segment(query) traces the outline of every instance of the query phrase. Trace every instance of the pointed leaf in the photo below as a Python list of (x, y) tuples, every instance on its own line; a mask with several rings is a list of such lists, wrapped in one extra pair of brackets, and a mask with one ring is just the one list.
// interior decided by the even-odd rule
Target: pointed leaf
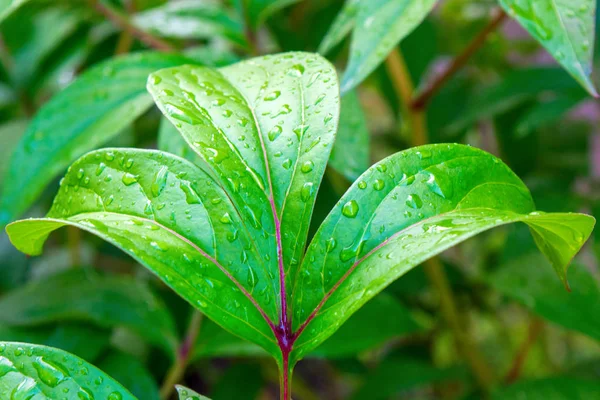
[(58, 349), (42, 346), (23, 343), (5, 342), (0, 342), (0, 393), (14, 399), (63, 399), (68, 392), (70, 398), (86, 399), (137, 400), (127, 390), (100, 370), (81, 359), (73, 355)]
[(210, 400), (209, 398), (202, 396), (188, 388), (178, 385), (176, 387), (179, 396), (179, 400)]
[(437, 0), (371, 0), (360, 2), (352, 37), (349, 62), (341, 83), (341, 91), (345, 93), (359, 84), (386, 58), (389, 53), (399, 42), (416, 28), (430, 12)]
[(595, 30), (596, 0), (499, 0), (502, 7), (524, 27), (537, 41), (541, 43), (556, 60), (594, 97), (599, 96), (591, 80)]
[(151, 106), (152, 100), (145, 90), (145, 84), (150, 73), (160, 68), (183, 64), (188, 60), (184, 57), (157, 53), (142, 53), (114, 59), (101, 64), (87, 71), (71, 85), (51, 99), (34, 117), (12, 156), (4, 184), (3, 196), (0, 200), (0, 227), (28, 209), (47, 185), (63, 170), (80, 155), (104, 143), (117, 134)]
[(539, 248), (549, 258), (562, 281), (566, 284), (566, 266), (589, 236), (594, 224), (594, 218), (581, 214), (554, 214), (532, 213), (534, 206), (528, 190), (513, 172), (497, 158), (480, 150), (460, 145), (430, 145), (411, 149), (391, 156), (372, 167), (350, 188), (324, 222), (309, 246), (293, 290), (293, 329), (299, 336), (294, 347), (293, 360), (300, 358), (334, 332), (341, 323), (368, 300), (398, 277), (428, 258), (482, 231), (511, 222), (524, 222), (529, 226)]
[(326, 54), (331, 51), (333, 47), (337, 46), (350, 32), (354, 27), (356, 18), (360, 5), (361, 0), (346, 0), (343, 7), (335, 19), (319, 46), (318, 52), (322, 54)]
[(170, 355), (174, 357), (177, 344), (177, 335), (173, 320), (164, 305), (152, 293), (145, 284), (130, 278), (106, 276), (79, 269), (66, 272), (38, 282), (33, 282), (0, 297), (0, 325), (16, 327), (26, 327), (54, 323), (61, 321), (77, 321), (90, 322), (103, 327), (125, 326), (163, 349)]
[(329, 165), (351, 181), (356, 180), (370, 165), (370, 157), (369, 134), (366, 124), (366, 119), (359, 98), (355, 92), (349, 92), (341, 99), (341, 108), (339, 126), (334, 145), (329, 162)]

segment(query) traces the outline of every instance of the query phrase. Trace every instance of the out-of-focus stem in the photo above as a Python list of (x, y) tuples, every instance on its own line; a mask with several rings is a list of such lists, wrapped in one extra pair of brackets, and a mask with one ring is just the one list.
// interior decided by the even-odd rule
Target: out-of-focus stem
[(189, 323), (186, 335), (178, 350), (175, 361), (168, 372), (164, 381), (160, 389), (160, 396), (162, 400), (167, 400), (173, 391), (175, 385), (179, 383), (183, 377), (189, 362), (190, 357), (192, 353), (194, 344), (198, 336), (203, 316), (199, 311), (194, 311)]
[(505, 378), (505, 383), (510, 384), (518, 380), (530, 350), (543, 330), (544, 324), (541, 319), (534, 317), (531, 321), (528, 330), (527, 336), (525, 340), (521, 345), (516, 354), (511, 367)]

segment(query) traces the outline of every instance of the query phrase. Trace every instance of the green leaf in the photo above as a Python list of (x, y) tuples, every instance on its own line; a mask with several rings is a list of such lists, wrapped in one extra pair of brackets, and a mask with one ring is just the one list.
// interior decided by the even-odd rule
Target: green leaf
[(233, 0), (239, 13), (244, 16), (248, 24), (254, 29), (258, 28), (262, 24), (271, 16), (282, 9), (291, 5), (299, 1), (300, 0)]
[(12, 291), (0, 298), (0, 325), (15, 327), (28, 327), (65, 321), (73, 321), (90, 322), (102, 327), (124, 326), (164, 349), (170, 355), (174, 355), (177, 344), (177, 334), (172, 320), (164, 305), (151, 293), (146, 285), (130, 278), (106, 276), (79, 269), (57, 275), (38, 282), (33, 282)]
[(226, 331), (210, 320), (203, 321), (193, 352), (192, 360), (203, 358), (228, 357), (262, 357), (270, 355), (260, 347), (253, 343), (249, 342)]
[(507, 296), (523, 304), (537, 314), (568, 329), (578, 331), (600, 341), (600, 320), (596, 311), (600, 305), (600, 285), (597, 279), (587, 271), (584, 265), (577, 265), (571, 269), (569, 279), (573, 289), (571, 293), (561, 290), (561, 285), (555, 278), (547, 267), (548, 262), (538, 254), (530, 254), (518, 258), (503, 265), (493, 274), (486, 279), (490, 285)]
[(182, 64), (186, 62), (184, 57), (155, 53), (140, 53), (110, 60), (91, 69), (78, 78), (74, 83), (54, 97), (36, 114), (12, 155), (4, 186), (3, 195), (0, 201), (0, 227), (28, 209), (47, 185), (74, 160), (82, 154), (97, 147), (116, 135), (150, 107), (153, 99), (145, 92), (144, 86), (150, 73), (160, 68)]
[(549, 101), (537, 104), (534, 105), (525, 115), (521, 117), (517, 123), (515, 130), (517, 137), (521, 138), (526, 136), (536, 129), (542, 126), (547, 125), (560, 119), (571, 109), (585, 99), (581, 96), (575, 95), (567, 96), (560, 96)]
[(221, 376), (211, 393), (212, 400), (251, 399), (259, 399), (260, 391), (264, 384), (260, 366), (255, 364), (238, 364), (229, 367), (222, 377)]
[(213, 39), (217, 37), (223, 37), (243, 46), (246, 42), (244, 34), (244, 26), (243, 21), (236, 19), (219, 1), (211, 0), (206, 0), (199, 2), (195, 0), (184, 0), (175, 2), (168, 2), (161, 6), (144, 11), (135, 15), (134, 20), (135, 24), (146, 31), (163, 36), (182, 39)]
[(435, 383), (446, 381), (464, 380), (467, 375), (463, 368), (438, 368), (424, 361), (407, 357), (395, 356), (382, 362), (375, 370), (368, 374), (364, 382), (357, 391), (353, 394), (352, 399), (360, 400), (361, 399), (384, 400), (388, 399), (394, 395), (410, 389), (415, 389)]
[(176, 387), (179, 396), (179, 400), (211, 400), (208, 398), (200, 395), (188, 388), (178, 385)]
[(507, 387), (495, 391), (492, 396), (492, 400), (517, 399), (540, 400), (546, 400), (550, 399), (555, 400), (580, 400), (600, 398), (600, 385), (599, 381), (589, 380), (566, 376), (557, 376), (554, 377), (532, 380), (519, 381)]
[(345, 93), (359, 84), (383, 61), (394, 47), (422, 22), (436, 4), (436, 0), (373, 0), (360, 2), (352, 37), (349, 62), (341, 83), (341, 91)]
[(329, 162), (329, 165), (351, 181), (355, 180), (370, 166), (370, 157), (369, 134), (366, 124), (366, 120), (358, 97), (355, 92), (350, 92), (341, 99), (341, 108), (339, 126), (334, 145)]
[(596, 0), (572, 0), (568, 1), (558, 0), (499, 0), (501, 6), (527, 30), (537, 41), (541, 43), (556, 60), (594, 97), (599, 97), (591, 79), (595, 30)]
[(159, 389), (154, 379), (148, 370), (142, 363), (132, 356), (122, 352), (116, 351), (111, 351), (96, 364), (100, 369), (104, 371), (130, 391), (136, 398), (146, 400), (160, 400)]
[(1, 188), (2, 181), (8, 167), (8, 161), (18, 142), (25, 131), (28, 121), (26, 120), (13, 120), (1, 125), (0, 126), (0, 148), (2, 152), (2, 156), (0, 158), (0, 186)]
[(29, 0), (0, 0), (0, 22), (5, 19), (5, 18), (16, 10), (23, 4), (27, 2)]
[(58, 349), (42, 346), (23, 343), (7, 342), (0, 342), (0, 394), (9, 395), (13, 399), (63, 399), (68, 392), (69, 397), (83, 399), (136, 400), (130, 393), (114, 380), (95, 367), (73, 355)]
[(346, 0), (343, 7), (335, 19), (319, 46), (318, 52), (322, 54), (327, 54), (347, 36), (354, 27), (356, 18), (360, 5), (361, 0)]
[(314, 348), (330, 335), (355, 311), (390, 283), (418, 264), (452, 246), (487, 229), (513, 222), (523, 222), (528, 225), (540, 250), (550, 259), (555, 270), (566, 286), (566, 266), (590, 235), (594, 224), (594, 218), (581, 214), (553, 214), (533, 213), (534, 205), (528, 190), (515, 174), (497, 158), (480, 150), (460, 145), (430, 145), (407, 150), (391, 156), (372, 167), (355, 182), (322, 224), (308, 248), (293, 288), (293, 330), (300, 333), (290, 359), (297, 360)]

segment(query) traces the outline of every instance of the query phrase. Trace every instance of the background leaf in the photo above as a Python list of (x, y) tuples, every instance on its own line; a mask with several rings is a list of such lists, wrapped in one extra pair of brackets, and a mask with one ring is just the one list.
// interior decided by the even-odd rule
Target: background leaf
[(586, 380), (578, 378), (563, 376), (553, 377), (535, 380), (526, 380), (496, 391), (492, 397), (495, 400), (514, 398), (525, 398), (533, 400), (542, 400), (546, 399), (559, 400), (581, 400), (593, 398), (600, 396), (600, 384), (596, 381)]
[(145, 85), (149, 74), (159, 68), (186, 63), (185, 57), (155, 53), (141, 53), (111, 60), (95, 67), (85, 73), (75, 82), (48, 102), (33, 119), (12, 156), (9, 169), (5, 179), (2, 199), (0, 201), (0, 226), (5, 224), (28, 209), (42, 191), (56, 176), (80, 155), (100, 145), (116, 135), (150, 107), (152, 99), (145, 91)]
[(211, 400), (206, 397), (202, 396), (191, 390), (182, 386), (176, 386), (179, 397), (179, 400), (187, 400), (191, 398), (193, 400)]
[(111, 351), (100, 360), (97, 364), (98, 368), (104, 371), (130, 391), (135, 396), (139, 399), (150, 400), (160, 400), (159, 389), (153, 377), (143, 364), (135, 358), (122, 352), (116, 351)]
[(595, 28), (596, 0), (574, 0), (570, 1), (552, 0), (533, 1), (529, 0), (499, 0), (502, 7), (524, 27), (535, 39), (539, 41), (560, 64), (594, 97), (598, 96), (591, 77)]
[(30, 398), (47, 396), (53, 399), (62, 398), (66, 393), (70, 393), (80, 398), (97, 398), (135, 400), (135, 398), (120, 385), (111, 378), (95, 367), (75, 356), (57, 349), (29, 344), (8, 342), (0, 342), (0, 363), (3, 372), (0, 378), (0, 393), (9, 394), (13, 398)]

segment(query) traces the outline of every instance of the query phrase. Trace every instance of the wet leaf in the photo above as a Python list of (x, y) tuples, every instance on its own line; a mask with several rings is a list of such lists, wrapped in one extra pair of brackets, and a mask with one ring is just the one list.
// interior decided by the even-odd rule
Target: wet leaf
[(422, 22), (432, 9), (437, 0), (372, 0), (359, 2), (359, 7), (356, 17), (355, 26), (352, 33), (349, 62), (341, 83), (341, 91), (345, 93), (359, 84), (379, 65), (383, 62), (391, 50), (404, 38)]
[(211, 400), (206, 397), (200, 395), (190, 389), (187, 388), (182, 386), (177, 385), (176, 388), (179, 396), (179, 400)]
[(591, 78), (594, 44), (595, 28), (596, 0), (499, 0), (502, 7), (526, 29), (537, 41), (541, 43), (556, 60), (594, 97), (598, 96)]
[(58, 349), (43, 346), (14, 342), (0, 342), (0, 392), (4, 395), (10, 395), (12, 399), (41, 399), (45, 398), (56, 399), (64, 398), (66, 394), (73, 398), (83, 399), (136, 400), (127, 390), (100, 370), (81, 359), (73, 355)]
[(452, 246), (487, 229), (513, 222), (523, 222), (528, 225), (539, 248), (550, 260), (561, 281), (566, 285), (566, 269), (570, 261), (590, 235), (594, 224), (594, 218), (581, 214), (554, 214), (534, 213), (533, 201), (528, 190), (515, 174), (497, 158), (480, 150), (460, 145), (430, 145), (407, 150), (391, 156), (372, 167), (355, 182), (322, 224), (308, 248), (292, 290), (293, 330), (300, 333), (295, 345), (292, 360), (301, 358), (335, 331), (351, 314), (382, 289), (416, 265)]
[(94, 272), (79, 269), (70, 271), (39, 281), (30, 283), (8, 293), (0, 298), (0, 325), (12, 327), (29, 327), (68, 321), (89, 322), (101, 327), (110, 328), (117, 326), (127, 327), (152, 343), (161, 347), (170, 355), (174, 355), (177, 344), (177, 336), (173, 320), (164, 305), (152, 293), (144, 283), (125, 277), (104, 276)]
[(4, 183), (3, 195), (0, 201), (0, 226), (19, 216), (31, 206), (38, 196), (53, 179), (80, 155), (97, 147), (116, 135), (152, 105), (152, 99), (146, 92), (144, 86), (150, 73), (161, 68), (186, 63), (186, 58), (156, 53), (140, 53), (107, 61), (87, 71), (71, 85), (55, 96), (36, 114), (12, 155)]

